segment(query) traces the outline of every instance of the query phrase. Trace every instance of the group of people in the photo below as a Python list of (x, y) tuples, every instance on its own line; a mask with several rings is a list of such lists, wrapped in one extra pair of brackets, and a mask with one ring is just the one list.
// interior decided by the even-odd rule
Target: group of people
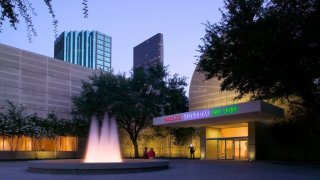
[[(143, 153), (143, 159), (154, 159), (156, 157), (156, 153), (154, 152), (153, 148), (150, 148), (149, 152), (148, 153), (148, 149), (149, 148), (145, 147)], [(190, 149), (190, 158), (193, 159), (194, 159), (194, 153), (196, 150), (195, 148), (191, 143), (189, 147)]]
[(149, 152), (148, 153), (148, 149), (146, 146), (144, 150), (143, 157), (145, 159), (154, 159), (155, 157), (156, 156), (154, 151), (153, 148), (150, 148)]
[[(156, 155), (155, 156), (155, 152), (153, 148), (150, 148), (149, 152), (148, 153), (148, 148), (146, 147), (144, 148), (143, 157), (145, 159), (154, 159)], [(190, 150), (190, 158), (193, 159), (195, 158), (194, 154), (195, 152), (195, 148), (191, 143), (189, 147), (188, 147)]]

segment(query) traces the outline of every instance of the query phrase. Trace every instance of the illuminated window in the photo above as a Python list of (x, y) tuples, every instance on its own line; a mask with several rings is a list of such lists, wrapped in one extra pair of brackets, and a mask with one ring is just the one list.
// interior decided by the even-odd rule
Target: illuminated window
[(36, 139), (24, 136), (20, 137), (14, 136), (16, 137), (6, 137), (0, 136), (0, 151), (56, 151), (54, 150), (61, 151), (76, 151), (77, 149), (77, 138), (75, 137), (64, 136), (53, 139), (46, 138)]

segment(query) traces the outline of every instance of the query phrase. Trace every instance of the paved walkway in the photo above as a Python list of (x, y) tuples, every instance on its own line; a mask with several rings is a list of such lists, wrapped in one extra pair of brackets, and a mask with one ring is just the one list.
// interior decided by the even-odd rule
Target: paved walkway
[(218, 161), (196, 160), (172, 160), (169, 169), (160, 171), (142, 173), (120, 174), (92, 175), (45, 174), (40, 174), (28, 172), (26, 162), (22, 161), (16, 162), (0, 162), (0, 180), (50, 180), (84, 180), (88, 179), (97, 180), (155, 180), (198, 180), (205, 179), (203, 180), (220, 179), (242, 179), (249, 180), (253, 179), (264, 180), (275, 180), (279, 179), (284, 180), (288, 179), (291, 180), (301, 179), (305, 180), (310, 179), (320, 179), (320, 165), (316, 165), (291, 163), (261, 162), (251, 162), (229, 161)]

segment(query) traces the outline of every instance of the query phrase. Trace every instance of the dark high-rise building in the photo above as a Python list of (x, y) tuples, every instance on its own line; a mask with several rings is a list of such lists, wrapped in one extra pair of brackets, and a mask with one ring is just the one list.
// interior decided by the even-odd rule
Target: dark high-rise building
[(139, 67), (148, 68), (150, 65), (159, 64), (163, 65), (163, 36), (160, 32), (152, 37), (146, 40), (140, 44), (134, 47), (134, 60), (133, 64), (134, 68)]
[(62, 60), (71, 63), (94, 69), (99, 69), (105, 71), (111, 71), (111, 46), (112, 40), (110, 36), (104, 34), (97, 31), (71, 31), (67, 32), (64, 32), (55, 40), (54, 45), (54, 58)]

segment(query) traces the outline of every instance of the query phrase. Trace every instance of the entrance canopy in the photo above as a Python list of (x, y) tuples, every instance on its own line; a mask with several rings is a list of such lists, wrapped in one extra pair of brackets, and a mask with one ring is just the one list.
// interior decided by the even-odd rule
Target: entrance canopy
[(284, 111), (283, 109), (268, 103), (259, 100), (243, 103), (235, 104), (212, 108), (188, 112), (153, 118), (153, 125), (159, 126), (174, 127), (192, 127), (209, 126), (229, 124), (240, 123), (246, 123), (252, 121), (264, 121), (271, 120), (275, 118), (282, 118), (284, 115)]

